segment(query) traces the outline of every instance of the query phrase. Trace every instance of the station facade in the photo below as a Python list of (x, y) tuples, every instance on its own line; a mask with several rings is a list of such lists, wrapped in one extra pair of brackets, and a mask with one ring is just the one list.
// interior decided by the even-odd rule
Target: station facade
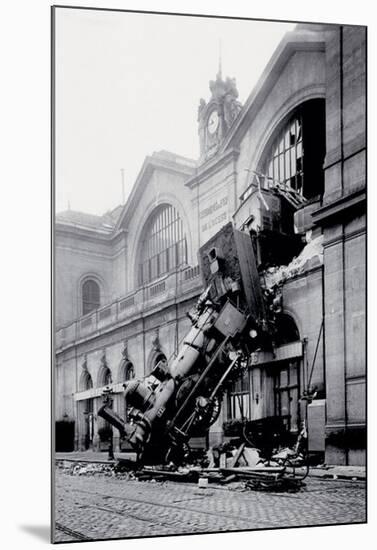
[[(188, 159), (163, 150), (146, 157), (127, 203), (100, 217), (70, 210), (56, 215), (55, 234), (55, 349), (56, 421), (74, 420), (74, 445), (76, 449), (100, 448), (104, 422), (97, 414), (104, 388), (110, 387), (114, 394), (114, 409), (123, 417), (127, 414), (122, 383), (133, 377), (144, 377), (161, 358), (173, 356), (191, 324), (186, 315), (203, 289), (197, 254), (200, 247), (229, 221), (253, 237), (260, 234), (265, 245), (257, 249), (258, 261), (268, 275), (281, 274), (281, 266), (287, 266), (280, 290), (282, 305), (274, 352), (258, 351), (250, 357), (248, 371), (224, 399), (221, 416), (210, 431), (210, 443), (222, 441), (224, 425), (241, 417), (256, 419), (268, 416), (281, 416), (294, 434), (306, 420), (311, 451), (321, 453), (327, 464), (364, 464), (366, 435), (365, 270), (366, 204), (366, 33), (363, 27), (298, 24), (295, 30), (285, 35), (244, 105), (239, 102), (235, 80), (218, 74), (210, 84), (209, 100), (201, 99), (198, 107), (199, 159)], [(114, 433), (116, 449), (122, 445)]]

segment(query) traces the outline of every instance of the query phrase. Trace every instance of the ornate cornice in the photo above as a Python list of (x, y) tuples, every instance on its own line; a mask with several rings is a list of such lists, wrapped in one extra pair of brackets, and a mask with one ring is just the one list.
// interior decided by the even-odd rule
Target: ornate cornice
[(357, 191), (344, 195), (328, 204), (326, 204), (311, 214), (312, 216), (313, 222), (318, 225), (324, 225), (328, 223), (332, 223), (334, 218), (344, 214), (345, 211), (351, 208), (362, 206), (366, 201), (366, 195), (365, 186)]

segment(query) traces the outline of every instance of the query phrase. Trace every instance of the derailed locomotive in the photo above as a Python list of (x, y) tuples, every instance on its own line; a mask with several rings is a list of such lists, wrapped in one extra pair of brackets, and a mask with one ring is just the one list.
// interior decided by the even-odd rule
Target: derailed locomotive
[(253, 351), (271, 346), (271, 330), (259, 278), (254, 251), (250, 235), (234, 228), (229, 222), (199, 250), (199, 260), (205, 289), (199, 298), (195, 307), (187, 314), (191, 321), (192, 327), (181, 343), (178, 353), (165, 362), (160, 362), (150, 374), (139, 380), (131, 380), (124, 384), (126, 404), (130, 407), (127, 422), (113, 411), (110, 403), (105, 403), (97, 413), (120, 431), (120, 436), (128, 441), (142, 462), (169, 462), (180, 463), (184, 460), (190, 438), (206, 432), (219, 416), (222, 398), (227, 387), (247, 368), (248, 358)]

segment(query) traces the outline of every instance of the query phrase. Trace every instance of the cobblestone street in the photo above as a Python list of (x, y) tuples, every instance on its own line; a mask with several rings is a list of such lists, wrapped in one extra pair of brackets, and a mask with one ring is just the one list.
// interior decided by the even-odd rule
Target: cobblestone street
[(73, 476), (56, 471), (56, 523), (55, 542), (81, 540), (104, 539), (229, 531), (297, 526), (366, 522), (365, 481), (321, 480), (307, 477), (305, 486), (299, 493), (266, 493), (254, 491), (238, 491), (211, 485), (202, 490), (193, 484), (166, 482), (146, 482), (97, 476)]

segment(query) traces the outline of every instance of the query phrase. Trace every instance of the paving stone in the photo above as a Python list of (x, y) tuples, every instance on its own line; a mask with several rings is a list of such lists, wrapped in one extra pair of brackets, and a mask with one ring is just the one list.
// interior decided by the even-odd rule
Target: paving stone
[(72, 476), (58, 470), (56, 474), (56, 541), (60, 542), (76, 540), (146, 537), (165, 535), (246, 530), (277, 527), (366, 522), (366, 498), (364, 481), (337, 481), (308, 478), (305, 486), (299, 493), (266, 493), (255, 491), (240, 491), (211, 487), (199, 490), (195, 484), (167, 482), (143, 482), (98, 476)]

